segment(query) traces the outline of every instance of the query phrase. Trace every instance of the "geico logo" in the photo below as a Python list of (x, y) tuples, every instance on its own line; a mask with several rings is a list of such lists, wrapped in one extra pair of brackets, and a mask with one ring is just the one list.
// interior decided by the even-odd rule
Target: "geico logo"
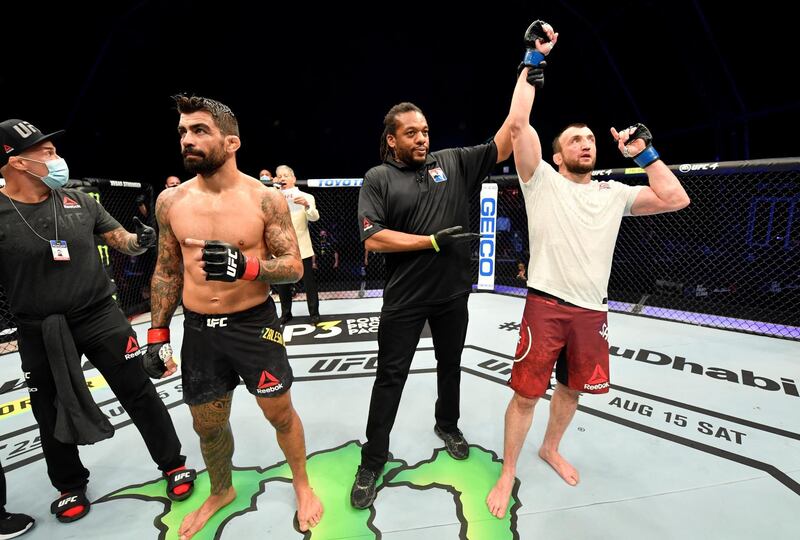
[(494, 273), (494, 264), (495, 242), (496, 218), (497, 203), (495, 198), (491, 197), (485, 197), (481, 199), (480, 208), (481, 208), (480, 227), (481, 239), (479, 245), (479, 271), (481, 276), (492, 276)]
[(495, 242), (494, 237), (490, 238), (481, 238), (479, 246), (479, 273), (483, 276), (490, 276), (494, 274), (494, 258), (493, 260)]
[(227, 317), (223, 317), (221, 318), (212, 318), (206, 319), (206, 326), (213, 328), (218, 326), (221, 327), (227, 327)]
[(59, 501), (57, 507), (61, 507), (71, 503), (77, 501), (77, 496), (73, 496), (66, 499)]
[(177, 482), (185, 478), (186, 478), (190, 477), (191, 473), (189, 472), (184, 472), (179, 474), (174, 477), (174, 482)]

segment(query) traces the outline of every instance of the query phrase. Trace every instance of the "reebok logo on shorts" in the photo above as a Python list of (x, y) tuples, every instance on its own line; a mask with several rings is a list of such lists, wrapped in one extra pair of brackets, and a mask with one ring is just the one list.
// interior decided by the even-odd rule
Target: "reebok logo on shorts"
[(133, 353), (139, 350), (139, 348), (140, 348), (136, 339), (134, 336), (130, 336), (128, 340), (127, 346), (126, 349), (126, 353)]
[(125, 359), (129, 360), (143, 354), (144, 350), (141, 349), (135, 336), (129, 336), (125, 352)]
[(283, 384), (270, 373), (265, 370), (263, 370), (256, 389), (257, 394), (267, 394), (275, 392), (283, 388)]
[(595, 390), (605, 389), (609, 387), (608, 377), (601, 367), (597, 364), (592, 375), (584, 386), (584, 389), (592, 391)]

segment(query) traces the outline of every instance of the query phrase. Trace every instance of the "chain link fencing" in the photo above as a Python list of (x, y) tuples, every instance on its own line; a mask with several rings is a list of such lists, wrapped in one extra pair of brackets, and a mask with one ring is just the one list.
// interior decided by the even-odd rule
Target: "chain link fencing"
[[(673, 167), (692, 200), (690, 207), (674, 213), (624, 219), (619, 234), (609, 285), (609, 309), (613, 311), (790, 339), (800, 341), (800, 205), (800, 159), (777, 159), (739, 162), (685, 164)], [(385, 270), (382, 254), (364, 253), (356, 214), (360, 179), (322, 179), (297, 182), (300, 189), (314, 195), (321, 219), (308, 225), (315, 253), (315, 268), (321, 299), (381, 297)], [(527, 215), (516, 175), (491, 176), (486, 180), (498, 184), (496, 227), (494, 242), (494, 292), (524, 296), (528, 261)], [(119, 304), (129, 317), (149, 310), (149, 283), (155, 263), (154, 249), (137, 258), (121, 254), (99, 243), (97, 249), (117, 287)], [(127, 230), (133, 230), (132, 216), (137, 215), (152, 226), (152, 186), (135, 182), (90, 179), (70, 184), (95, 194), (106, 208)], [(0, 354), (15, 350), (16, 326), (0, 286)], [(612, 179), (631, 184), (647, 184), (642, 169), (607, 169), (594, 171), (594, 180), (604, 181)], [(479, 230), (479, 202), (477, 193), (471, 203), (473, 232)], [(473, 273), (477, 276), (479, 244), (473, 243)], [(304, 297), (302, 281), (294, 286), (299, 301)], [(142, 215), (141, 201), (147, 214)]]

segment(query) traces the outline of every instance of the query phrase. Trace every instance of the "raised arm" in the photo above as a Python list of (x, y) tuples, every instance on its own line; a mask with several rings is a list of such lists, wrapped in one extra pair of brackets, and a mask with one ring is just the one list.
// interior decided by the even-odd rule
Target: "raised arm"
[(546, 64), (542, 59), (551, 52), (557, 41), (558, 35), (549, 24), (538, 21), (531, 25), (526, 33), (525, 40), (529, 48), (522, 65), (513, 94), (507, 121), (514, 155), (516, 169), (523, 182), (529, 181), (542, 159), (542, 147), (537, 133), (530, 124), (530, 116), (537, 88), (541, 88), (544, 84), (543, 71)]
[(169, 211), (175, 199), (175, 190), (164, 190), (157, 199), (155, 212), (159, 227), (157, 260), (151, 283), (151, 301), (152, 327), (168, 327), (171, 319), (180, 301), (184, 282), (182, 262), (182, 253), (180, 245), (170, 225), (169, 218)]
[(529, 181), (542, 159), (542, 149), (538, 134), (530, 124), (529, 119), (536, 91), (534, 87), (527, 82), (528, 67), (524, 67), (517, 81), (512, 98), (509, 116), (510, 132), (514, 156), (515, 166), (520, 179), (524, 182)]
[(642, 124), (637, 124), (619, 132), (612, 127), (611, 132), (622, 154), (626, 157), (633, 158), (637, 165), (644, 169), (648, 177), (649, 185), (640, 190), (631, 208), (631, 215), (650, 215), (680, 210), (690, 204), (690, 198), (676, 176), (661, 159), (659, 155), (652, 146), (652, 136), (649, 130)]

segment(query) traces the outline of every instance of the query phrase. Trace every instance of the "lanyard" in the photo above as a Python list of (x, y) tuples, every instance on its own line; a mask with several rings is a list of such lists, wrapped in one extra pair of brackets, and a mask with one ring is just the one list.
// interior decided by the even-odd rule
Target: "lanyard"
[[(33, 228), (25, 219), (19, 210), (16, 206), (12, 198), (8, 197), (11, 204), (19, 216), (28, 228), (38, 237), (49, 244), (51, 240), (48, 240), (36, 232)], [(51, 191), (51, 195), (53, 210), (53, 215), (55, 231), (55, 239), (58, 244), (58, 230), (55, 199), (55, 193)]]

